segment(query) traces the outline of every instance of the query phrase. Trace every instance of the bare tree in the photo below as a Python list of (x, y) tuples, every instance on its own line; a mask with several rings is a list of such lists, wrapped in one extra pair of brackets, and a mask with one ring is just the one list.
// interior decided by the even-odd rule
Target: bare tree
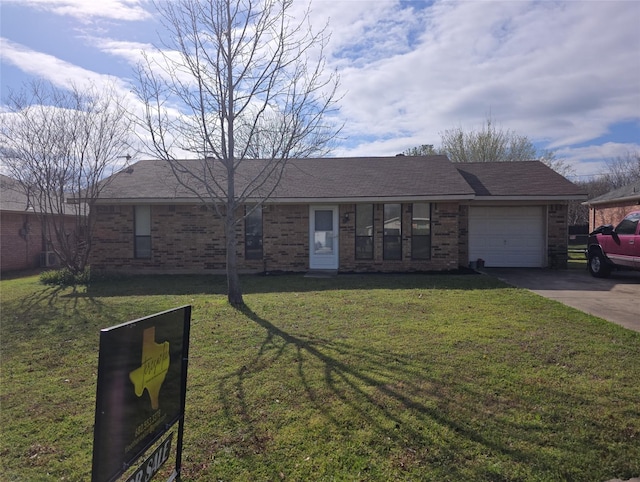
[[(601, 170), (600, 174), (590, 179), (575, 182), (587, 193), (589, 199), (593, 199), (614, 190), (640, 181), (640, 152), (634, 152), (630, 151), (625, 155), (610, 159), (606, 163), (605, 167)], [(580, 202), (575, 202), (569, 204), (569, 224), (589, 224), (589, 208)]]
[(605, 168), (602, 170), (601, 175), (608, 187), (608, 190), (616, 189), (638, 181), (640, 180), (640, 152), (628, 152), (626, 155), (617, 157), (608, 161)]
[(516, 161), (539, 160), (552, 169), (565, 177), (574, 174), (574, 169), (563, 159), (556, 158), (555, 153), (549, 150), (539, 151), (528, 137), (508, 129), (496, 128), (492, 119), (488, 118), (479, 131), (465, 131), (460, 127), (443, 131), (441, 135), (442, 144), (438, 151), (447, 155), (452, 162), (497, 162)]
[[(587, 194), (587, 199), (592, 199), (606, 193), (612, 189), (607, 181), (601, 176), (595, 178), (586, 180), (578, 180), (574, 183), (579, 186), (583, 192)], [(578, 225), (589, 225), (589, 210), (588, 206), (582, 204), (584, 201), (573, 201), (569, 203), (568, 214), (568, 222), (569, 226)]]
[[(11, 92), (5, 104), (5, 110), (0, 116), (0, 154), (4, 171), (16, 181), (41, 219), (46, 244), (56, 253), (64, 266), (77, 273), (86, 267), (91, 249), (93, 225), (89, 211), (106, 184), (99, 182), (112, 173), (115, 166), (123, 162), (119, 157), (129, 149), (129, 134), (131, 125), (122, 97), (118, 96), (112, 85), (100, 90), (95, 85), (80, 87), (72, 85), (67, 89), (58, 88), (49, 83), (33, 81), (18, 92)], [(75, 202), (69, 203), (71, 197)]]
[(440, 153), (434, 148), (434, 145), (430, 144), (422, 144), (422, 145), (409, 148), (402, 153), (402, 155), (407, 156), (423, 156), (436, 155)]
[[(147, 147), (159, 158), (168, 161), (179, 183), (214, 209), (215, 214), (223, 220), (226, 242), (226, 265), (229, 303), (238, 306), (244, 303), (237, 269), (236, 226), (242, 219), (241, 206), (248, 202), (260, 205), (272, 194), (289, 158), (324, 155), (338, 131), (329, 122), (338, 82), (335, 72), (325, 75), (323, 51), (327, 38), (324, 29), (317, 33), (310, 31), (308, 9), (301, 18), (294, 19), (291, 0), (177, 0), (156, 5), (166, 31), (165, 39), (153, 56), (147, 56), (138, 71), (139, 85), (136, 91), (146, 107), (141, 122), (151, 135)], [(245, 160), (256, 157), (267, 160), (262, 169), (242, 179), (242, 187), (238, 187), (237, 178)], [(183, 162), (184, 151), (204, 159), (203, 163)]]
[(490, 117), (479, 131), (464, 131), (461, 127), (445, 130), (441, 135), (441, 151), (447, 155), (452, 162), (493, 162), (531, 160), (536, 159), (537, 151), (532, 142), (525, 136), (517, 134), (513, 131), (496, 128)]

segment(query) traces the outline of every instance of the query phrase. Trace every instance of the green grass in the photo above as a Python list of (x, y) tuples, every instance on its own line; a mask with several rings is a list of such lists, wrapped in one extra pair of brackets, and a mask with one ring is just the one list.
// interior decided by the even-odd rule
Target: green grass
[(585, 255), (586, 245), (576, 245), (572, 246), (569, 246), (568, 255), (568, 268), (573, 269), (575, 268), (580, 269), (586, 269), (587, 265), (587, 261)]
[(640, 335), (521, 289), (511, 288), (485, 275), (347, 275), (328, 280), (288, 276), (243, 278), (247, 308), (239, 312), (226, 304), (223, 277), (151, 277), (102, 282), (78, 291), (44, 288), (35, 276), (2, 281), (0, 421), (0, 472), (4, 481), (88, 480), (90, 474), (99, 329), (188, 303), (193, 309), (182, 480), (336, 480), (340, 481), (443, 480), (537, 481), (626, 479), (640, 475)]

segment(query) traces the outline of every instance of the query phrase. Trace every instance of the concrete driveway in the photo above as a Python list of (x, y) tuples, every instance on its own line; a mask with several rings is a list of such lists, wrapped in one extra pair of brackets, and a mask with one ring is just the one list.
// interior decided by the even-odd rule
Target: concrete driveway
[(631, 330), (640, 332), (640, 272), (613, 272), (610, 278), (600, 279), (592, 277), (586, 269), (553, 270), (547, 269), (501, 268), (487, 268), (482, 271), (515, 287), (528, 289), (543, 296), (620, 325)]

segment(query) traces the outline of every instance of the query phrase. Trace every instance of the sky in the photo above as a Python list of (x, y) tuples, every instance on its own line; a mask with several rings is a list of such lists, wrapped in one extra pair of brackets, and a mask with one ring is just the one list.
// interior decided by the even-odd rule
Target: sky
[[(563, 1), (559, 0), (461, 1), (353, 0), (312, 0), (310, 22), (315, 30), (327, 24), (331, 37), (326, 50), (326, 68), (340, 75), (338, 115), (344, 126), (332, 156), (391, 156), (421, 144), (440, 144), (441, 134), (448, 129), (479, 130), (489, 117), (498, 128), (529, 137), (540, 151), (551, 150), (574, 170), (573, 180), (584, 179), (602, 172), (609, 160), (640, 150), (640, 0)], [(0, 5), (0, 109), (4, 109), (7, 93), (20, 90), (31, 79), (42, 78), (62, 88), (73, 82), (113, 83), (125, 95), (130, 95), (134, 80), (134, 68), (144, 51), (151, 51), (166, 35), (150, 0), (1, 0)], [(293, 14), (301, 14), (308, 2), (294, 0)]]

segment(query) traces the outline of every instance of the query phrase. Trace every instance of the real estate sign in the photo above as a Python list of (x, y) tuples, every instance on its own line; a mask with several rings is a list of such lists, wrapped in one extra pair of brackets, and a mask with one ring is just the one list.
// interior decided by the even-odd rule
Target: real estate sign
[[(180, 421), (177, 446), (176, 469), (179, 473), (184, 412), (191, 306), (178, 308), (101, 330), (94, 435), (92, 482), (109, 482), (118, 478), (152, 445), (176, 422)], [(168, 438), (154, 454), (153, 463), (155, 469), (160, 460), (164, 463), (170, 442)]]

